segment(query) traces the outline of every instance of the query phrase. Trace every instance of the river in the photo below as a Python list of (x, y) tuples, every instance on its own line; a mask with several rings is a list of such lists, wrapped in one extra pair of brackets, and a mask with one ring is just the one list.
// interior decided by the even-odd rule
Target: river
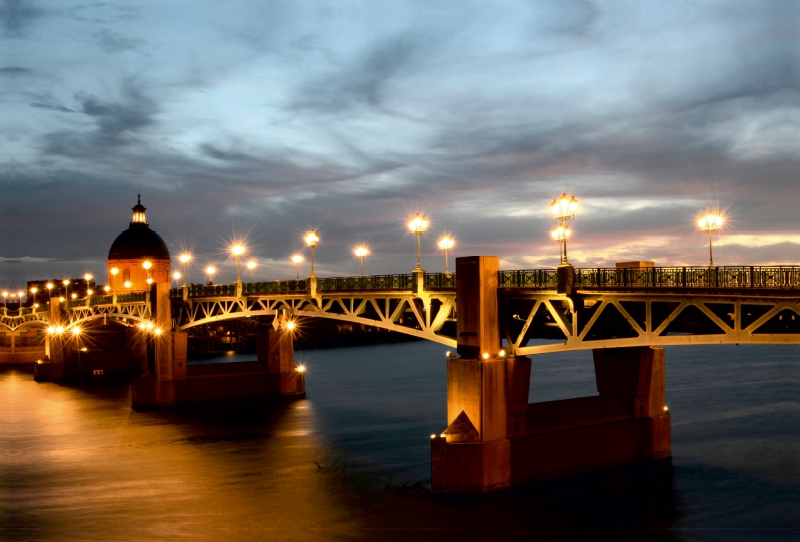
[[(800, 540), (800, 350), (795, 346), (699, 346), (667, 349), (667, 401), (672, 417), (672, 466), (638, 465), (484, 496), (442, 497), (424, 491), (430, 479), (429, 435), (444, 430), (446, 413), (446, 365), (443, 346), (429, 343), (412, 343), (296, 352), (296, 360), (307, 364), (307, 398), (283, 404), (195, 407), (155, 412), (133, 412), (128, 382), (97, 379), (83, 383), (35, 383), (29, 371), (0, 369), (0, 540), (307, 540), (311, 541), (346, 540), (677, 540)], [(542, 401), (596, 394), (590, 351), (534, 357), (530, 401)]]

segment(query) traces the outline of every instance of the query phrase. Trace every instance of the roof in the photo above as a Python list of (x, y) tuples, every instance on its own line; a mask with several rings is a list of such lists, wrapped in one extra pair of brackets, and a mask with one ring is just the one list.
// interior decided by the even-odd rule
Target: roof
[(130, 227), (119, 235), (113, 243), (110, 249), (108, 257), (109, 260), (134, 259), (143, 259), (147, 258), (157, 260), (167, 260), (171, 259), (169, 251), (165, 242), (160, 236), (145, 223), (131, 223)]

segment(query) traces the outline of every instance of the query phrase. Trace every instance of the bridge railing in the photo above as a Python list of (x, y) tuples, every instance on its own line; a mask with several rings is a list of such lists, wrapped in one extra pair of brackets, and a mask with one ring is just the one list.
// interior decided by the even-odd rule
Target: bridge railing
[(430, 290), (455, 290), (456, 286), (456, 277), (455, 273), (425, 273), (424, 278), (424, 288)]
[(557, 273), (555, 269), (538, 269), (536, 270), (527, 270), (499, 271), (498, 276), (498, 287), (510, 287), (555, 289), (557, 285)]
[[(575, 286), (579, 288), (712, 288), (800, 288), (800, 267), (792, 266), (741, 266), (695, 267), (614, 268), (583, 268), (575, 269)], [(542, 269), (538, 270), (499, 271), (499, 287), (510, 288), (532, 288), (555, 289), (557, 285), (556, 269)]]
[(243, 294), (269, 294), (292, 293), (302, 293), (307, 291), (308, 286), (306, 278), (297, 280), (274, 281), (253, 283), (243, 283)]
[(377, 275), (350, 277), (318, 278), (317, 283), (317, 291), (321, 292), (358, 290), (375, 291), (410, 290), (414, 288), (413, 275), (409, 274), (399, 274), (397, 275)]

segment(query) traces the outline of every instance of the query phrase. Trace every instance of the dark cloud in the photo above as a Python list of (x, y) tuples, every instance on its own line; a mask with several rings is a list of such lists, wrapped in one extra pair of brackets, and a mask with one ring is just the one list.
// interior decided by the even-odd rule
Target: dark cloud
[(0, 68), (0, 75), (13, 76), (24, 75), (28, 74), (33, 73), (32, 70), (26, 68), (15, 66), (9, 66)]
[(18, 38), (23, 37), (28, 27), (38, 18), (44, 16), (44, 11), (36, 7), (33, 3), (26, 0), (5, 0), (0, 6), (0, 23), (7, 37)]
[(111, 54), (131, 50), (138, 50), (144, 42), (142, 40), (127, 38), (118, 33), (112, 31), (108, 29), (103, 29), (94, 33), (94, 37), (99, 47), (107, 53)]
[[(121, 87), (121, 98), (117, 101), (102, 100), (93, 95), (79, 94), (76, 98), (78, 112), (86, 116), (94, 125), (94, 129), (89, 131), (62, 131), (45, 134), (42, 139), (44, 151), (49, 154), (99, 158), (98, 153), (104, 153), (103, 148), (123, 146), (131, 144), (135, 133), (153, 125), (155, 121), (154, 117), (158, 109), (156, 103), (145, 94), (138, 84), (130, 80), (125, 80)], [(73, 111), (59, 106), (51, 106), (60, 111)]]
[(343, 66), (331, 66), (328, 74), (308, 80), (301, 85), (291, 105), (295, 109), (306, 109), (323, 113), (339, 113), (359, 106), (380, 107), (388, 82), (402, 71), (411, 68), (416, 55), (421, 52), (422, 43), (410, 37), (397, 37), (379, 44), (354, 62)]

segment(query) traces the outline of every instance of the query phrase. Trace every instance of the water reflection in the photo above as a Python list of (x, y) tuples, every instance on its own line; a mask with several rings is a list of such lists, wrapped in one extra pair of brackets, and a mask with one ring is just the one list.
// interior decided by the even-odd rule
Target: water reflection
[[(308, 398), (279, 404), (259, 402), (147, 412), (131, 411), (128, 382), (102, 379), (75, 384), (34, 383), (31, 374), (7, 369), (0, 372), (0, 540), (104, 540), (179, 539), (202, 540), (588, 540), (791, 540), (798, 534), (797, 473), (791, 474), (798, 448), (797, 405), (785, 374), (787, 350), (758, 350), (779, 365), (754, 366), (749, 351), (728, 349), (723, 357), (713, 358), (713, 350), (669, 350), (667, 394), (673, 417), (673, 465), (640, 465), (487, 496), (459, 497), (433, 496), (416, 488), (429, 482), (429, 434), (441, 430), (445, 411), (445, 366), (439, 345), (411, 344), (301, 352), (310, 369), (307, 375)], [(530, 400), (546, 400), (594, 393), (590, 355), (575, 353), (535, 361)]]

